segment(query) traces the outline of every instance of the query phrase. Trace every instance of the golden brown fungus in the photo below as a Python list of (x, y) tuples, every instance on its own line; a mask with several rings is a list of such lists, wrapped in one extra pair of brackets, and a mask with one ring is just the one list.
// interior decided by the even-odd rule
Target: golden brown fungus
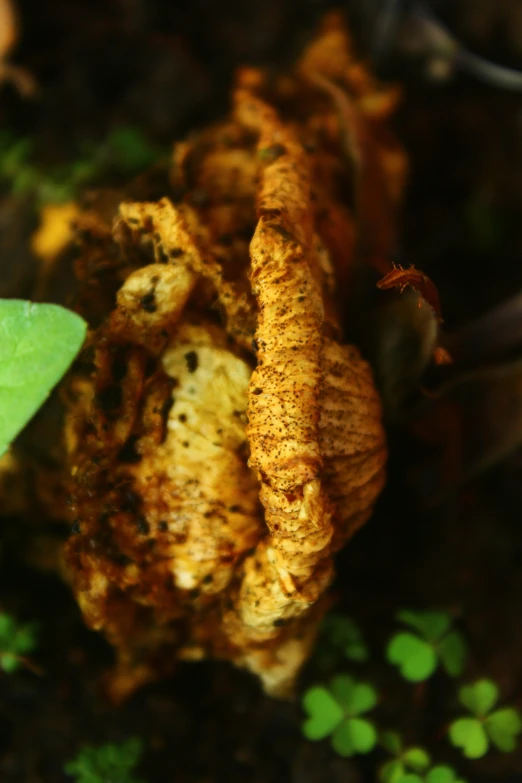
[[(269, 693), (287, 695), (310, 649), (327, 603), (326, 592), (334, 574), (332, 556), (368, 517), (384, 481), (385, 448), (378, 397), (367, 365), (354, 347), (341, 345), (338, 312), (356, 249), (379, 209), (391, 226), (404, 163), (396, 148), (394, 160), (377, 139), (391, 103), (352, 55), (347, 34), (331, 20), (302, 59), (297, 72), (277, 82), (272, 101), (262, 72), (244, 68), (239, 75), (231, 119), (175, 147), (171, 194), (156, 203), (122, 202), (111, 233), (104, 218), (83, 217), (83, 253), (76, 267), (83, 286), (82, 305), (100, 325), (88, 336), (95, 355), (92, 377), (73, 376), (66, 432), (70, 464), (71, 520), (75, 528), (66, 554), (76, 594), (88, 625), (103, 631), (118, 653), (118, 666), (110, 684), (114, 699), (122, 698), (140, 684), (168, 671), (175, 657), (194, 660), (207, 655), (229, 659), (259, 675)], [(365, 166), (357, 168), (360, 213), (342, 199), (341, 179), (350, 175), (346, 136), (360, 142), (358, 155), (371, 157), (371, 181), (365, 181)], [(350, 114), (343, 113), (325, 81), (350, 100)], [(367, 216), (371, 188), (378, 202)], [(109, 289), (105, 293), (99, 273), (103, 270)]]

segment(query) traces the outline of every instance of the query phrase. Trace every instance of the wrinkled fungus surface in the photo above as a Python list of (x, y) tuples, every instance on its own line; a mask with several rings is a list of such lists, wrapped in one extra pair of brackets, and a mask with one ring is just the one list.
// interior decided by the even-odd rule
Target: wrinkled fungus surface
[(122, 200), (116, 216), (95, 208), (78, 219), (82, 251), (76, 267), (81, 284), (80, 307), (93, 323), (83, 356), (68, 388), (67, 439), (73, 531), (66, 554), (74, 589), (88, 625), (103, 632), (117, 651), (117, 666), (109, 684), (113, 698), (120, 699), (142, 683), (169, 672), (175, 658), (223, 657), (259, 675), (268, 693), (287, 695), (312, 646), (333, 576), (333, 555), (369, 516), (384, 482), (386, 453), (379, 401), (368, 366), (355, 347), (343, 344), (339, 318), (355, 256), (361, 253), (377, 268), (392, 241), (394, 216), (404, 176), (404, 157), (384, 127), (397, 95), (381, 88), (352, 56), (349, 40), (338, 18), (330, 16), (292, 73), (276, 79), (246, 67), (238, 74), (230, 118), (174, 147), (169, 190), (157, 201)]

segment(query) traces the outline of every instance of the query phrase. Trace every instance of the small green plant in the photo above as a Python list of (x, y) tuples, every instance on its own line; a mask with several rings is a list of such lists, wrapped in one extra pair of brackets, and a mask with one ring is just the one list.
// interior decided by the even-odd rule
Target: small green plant
[(24, 656), (33, 651), (36, 645), (36, 627), (33, 623), (27, 624), (21, 624), (14, 618), (6, 613), (0, 613), (0, 666), (5, 673), (12, 673), (25, 664)]
[(339, 614), (329, 614), (323, 622), (319, 639), (314, 655), (315, 660), (320, 669), (326, 671), (335, 667), (344, 658), (354, 662), (365, 662), (369, 656), (369, 652), (360, 628), (351, 617)]
[(65, 765), (64, 770), (68, 775), (75, 776), (75, 783), (143, 783), (140, 779), (134, 777), (133, 772), (142, 757), (142, 742), (137, 738), (132, 738), (119, 745), (111, 744), (95, 747), (85, 747), (81, 749), (75, 759)]
[[(377, 704), (377, 692), (371, 684), (357, 682), (351, 676), (337, 675), (331, 681), (329, 687), (315, 686), (305, 693), (303, 703), (308, 718), (303, 725), (303, 733), (310, 740), (320, 740), (330, 736), (333, 749), (339, 754), (345, 756), (372, 752), (377, 742), (376, 725), (362, 716)], [(456, 676), (463, 671), (466, 655), (466, 644), (461, 634), (452, 627), (452, 618), (448, 613), (431, 611), (419, 612), (402, 610), (396, 618), (415, 630), (396, 633), (387, 645), (387, 660), (398, 667), (406, 681), (420, 682), (432, 675), (440, 664), (448, 675)], [(483, 679), (460, 689), (459, 699), (472, 715), (456, 719), (449, 725), (449, 740), (471, 760), (483, 757), (491, 743), (503, 752), (511, 752), (518, 747), (518, 738), (522, 731), (522, 717), (519, 711), (511, 707), (496, 708), (499, 692), (495, 682)], [(467, 783), (456, 770), (445, 764), (432, 764), (428, 751), (418, 746), (404, 747), (400, 734), (395, 731), (385, 731), (380, 734), (380, 743), (392, 756), (381, 765), (376, 777), (380, 783)], [(368, 654), (361, 632), (350, 618), (333, 615), (325, 622), (322, 631), (323, 642), (345, 657), (363, 661)]]
[(381, 745), (395, 757), (383, 765), (379, 772), (379, 782), (384, 783), (413, 783), (418, 780), (423, 780), (418, 775), (410, 773), (416, 773), (425, 771), (430, 766), (430, 758), (428, 753), (421, 747), (412, 747), (404, 748), (402, 740), (398, 732), (388, 731), (381, 735), (380, 739)]
[(522, 719), (518, 710), (508, 707), (493, 710), (499, 696), (498, 688), (492, 680), (482, 679), (470, 685), (462, 687), (459, 692), (459, 700), (469, 711), (473, 717), (462, 717), (452, 722), (449, 731), (449, 739), (453, 745), (460, 748), (465, 756), (472, 759), (476, 759), (484, 756), (488, 749), (490, 742), (503, 752), (512, 752), (517, 747), (517, 736), (522, 732)]
[[(423, 779), (424, 783), (466, 783), (466, 781), (459, 776), (452, 768), (446, 765), (437, 765), (431, 769)], [(406, 783), (418, 783), (415, 781), (406, 781)]]
[(426, 611), (418, 612), (403, 610), (397, 614), (397, 619), (415, 629), (417, 633), (406, 631), (395, 634), (389, 642), (386, 653), (388, 661), (398, 667), (403, 677), (412, 682), (420, 682), (430, 677), (441, 662), (446, 672), (451, 676), (459, 676), (463, 671), (466, 655), (466, 646), (462, 635), (452, 628), (452, 618), (447, 613)]
[(321, 740), (331, 735), (331, 745), (340, 756), (347, 756), (371, 752), (377, 741), (377, 734), (373, 723), (361, 717), (377, 704), (377, 693), (370, 684), (359, 682), (346, 675), (340, 675), (332, 678), (329, 688), (317, 686), (311, 688), (304, 694), (303, 705), (308, 717), (303, 726), (303, 732), (309, 740)]
[(415, 773), (406, 773), (399, 777), (393, 778), (393, 783), (466, 783), (451, 767), (444, 765), (438, 765), (430, 769), (423, 775)]
[(119, 126), (112, 129), (100, 144), (84, 143), (82, 152), (75, 160), (49, 169), (44, 169), (34, 162), (34, 145), (29, 138), (17, 138), (8, 132), (0, 132), (0, 180), (8, 183), (14, 195), (33, 195), (39, 204), (54, 202), (58, 203), (74, 199), (80, 188), (98, 179), (111, 170), (126, 176), (131, 176), (150, 166), (163, 155), (163, 150), (150, 143), (138, 127), (127, 126)]
[(0, 456), (5, 452), (12, 441), (43, 403), (51, 390), (67, 370), (82, 345), (86, 330), (86, 324), (79, 316), (57, 305), (32, 303), (20, 300), (0, 300)]

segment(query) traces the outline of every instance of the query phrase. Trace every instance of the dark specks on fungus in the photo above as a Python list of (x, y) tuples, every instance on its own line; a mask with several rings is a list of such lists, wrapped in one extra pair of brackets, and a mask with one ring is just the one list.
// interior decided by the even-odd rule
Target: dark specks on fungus
[(150, 532), (150, 526), (145, 517), (140, 514), (136, 519), (136, 525), (139, 533), (143, 535), (148, 535)]
[(198, 354), (193, 350), (186, 353), (184, 357), (186, 361), (188, 370), (191, 374), (196, 371), (198, 367)]

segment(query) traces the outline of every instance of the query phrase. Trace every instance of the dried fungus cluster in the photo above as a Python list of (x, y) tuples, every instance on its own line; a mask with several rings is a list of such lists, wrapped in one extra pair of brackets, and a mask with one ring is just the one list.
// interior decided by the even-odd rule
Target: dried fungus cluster
[(312, 645), (333, 575), (332, 556), (367, 518), (383, 485), (386, 453), (378, 399), (368, 366), (354, 347), (343, 345), (338, 313), (357, 253), (378, 266), (393, 241), (394, 214), (404, 176), (404, 158), (384, 127), (397, 95), (379, 88), (361, 64), (354, 61), (347, 36), (338, 18), (329, 17), (291, 76), (272, 78), (254, 69), (239, 72), (230, 118), (175, 146), (168, 193), (158, 201), (124, 200), (112, 225), (109, 210), (85, 213), (78, 223), (84, 248), (77, 265), (84, 308), (97, 322), (70, 385), (66, 436), (71, 474), (70, 489), (74, 529), (66, 553), (76, 595), (89, 627), (102, 630), (117, 651), (118, 665), (110, 686), (115, 699), (169, 670), (175, 658), (223, 657), (258, 674), (269, 693), (287, 694)]

